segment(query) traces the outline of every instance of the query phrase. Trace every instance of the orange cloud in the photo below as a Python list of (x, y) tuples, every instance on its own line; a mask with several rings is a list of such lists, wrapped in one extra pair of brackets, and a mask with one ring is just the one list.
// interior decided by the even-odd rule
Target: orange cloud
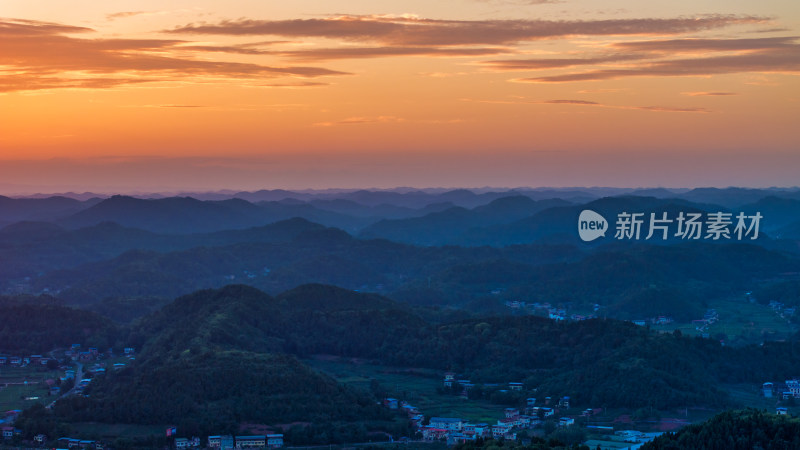
[(647, 63), (638, 67), (630, 68), (608, 69), (521, 79), (516, 81), (531, 82), (555, 82), (592, 81), (622, 78), (626, 77), (657, 76), (661, 77), (678, 76), (705, 76), (719, 74), (742, 73), (750, 72), (793, 73), (800, 73), (800, 45), (793, 45), (786, 48), (750, 53), (691, 59), (665, 60)]
[(740, 24), (765, 23), (767, 18), (754, 16), (708, 15), (709, 16), (660, 19), (655, 18), (582, 21), (512, 20), (441, 20), (400, 17), (372, 16), (342, 16), (319, 19), (263, 20), (231, 20), (213, 24), (205, 23), (191, 24), (164, 31), (175, 34), (206, 34), (243, 36), (250, 35), (271, 35), (289, 37), (315, 37), (364, 42), (377, 42), (388, 45), (409, 46), (494, 45), (506, 45), (526, 41), (582, 35), (667, 35), (718, 28)]
[[(201, 51), (209, 51), (209, 46), (196, 49), (185, 45), (186, 41), (159, 39), (84, 39), (67, 36), (74, 33), (90, 33), (91, 29), (66, 25), (20, 20), (0, 21), (0, 38), (3, 42), (3, 49), (0, 53), (0, 65), (5, 67), (0, 73), (0, 91), (5, 92), (11, 91), (62, 88), (97, 88), (175, 79), (185, 80), (194, 76), (210, 76), (252, 79), (267, 77), (295, 76), (308, 78), (335, 75), (344, 75), (347, 73), (319, 67), (288, 66), (284, 67), (225, 61), (203, 60), (192, 57)], [(223, 47), (218, 51), (232, 51)]]

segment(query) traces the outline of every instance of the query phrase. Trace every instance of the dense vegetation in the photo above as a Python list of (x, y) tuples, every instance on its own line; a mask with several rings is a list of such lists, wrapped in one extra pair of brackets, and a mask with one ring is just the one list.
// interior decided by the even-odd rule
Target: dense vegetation
[(43, 297), (39, 298), (23, 297), (0, 297), (0, 352), (10, 352), (21, 355), (42, 354), (55, 348), (68, 347), (72, 344), (77, 343), (90, 347), (105, 349), (115, 345), (118, 331), (108, 319), (98, 314), (63, 306), (54, 298)]
[(719, 414), (703, 423), (687, 426), (675, 433), (668, 433), (643, 446), (642, 450), (675, 450), (687, 448), (705, 450), (749, 450), (753, 449), (776, 450), (800, 449), (800, 420), (782, 415), (772, 414), (750, 409), (741, 411), (727, 411)]
[(451, 448), (454, 450), (592, 450), (587, 445), (573, 444), (569, 445), (556, 438), (546, 440), (541, 438), (534, 437), (529, 444), (526, 445), (519, 442), (514, 442), (490, 439), (478, 439), (475, 441), (458, 444)]
[[(791, 343), (769, 343), (762, 347), (726, 348), (713, 341), (655, 334), (644, 328), (611, 320), (562, 323), (531, 316), (470, 319), (444, 324), (429, 323), (403, 305), (373, 294), (362, 294), (329, 286), (307, 285), (274, 297), (247, 286), (238, 285), (186, 295), (137, 323), (125, 341), (143, 350), (130, 368), (94, 381), (88, 397), (60, 403), (57, 411), (69, 420), (126, 421), (156, 423), (181, 417), (189, 426), (205, 430), (243, 421), (262, 423), (305, 421), (316, 423), (381, 418), (366, 394), (341, 389), (330, 380), (306, 369), (290, 354), (302, 357), (320, 353), (365, 358), (387, 365), (452, 370), (476, 382), (523, 381), (527, 389), (537, 389), (536, 396), (571, 396), (574, 404), (595, 407), (665, 408), (681, 406), (725, 407), (732, 402), (717, 386), (720, 382), (760, 382), (788, 377), (800, 371), (800, 355)], [(508, 397), (512, 406), (525, 397)]]
[(71, 397), (58, 403), (54, 412), (67, 421), (88, 421), (99, 420), (110, 423), (176, 424), (184, 434), (206, 435), (223, 432), (236, 433), (241, 423), (276, 424), (303, 422), (326, 424), (346, 421), (351, 422), (386, 418), (388, 411), (376, 405), (370, 397), (338, 385), (334, 380), (314, 372), (290, 356), (237, 351), (217, 351), (205, 350), (198, 353), (192, 351), (161, 361), (150, 359), (128, 369), (108, 374), (96, 380), (87, 397)]

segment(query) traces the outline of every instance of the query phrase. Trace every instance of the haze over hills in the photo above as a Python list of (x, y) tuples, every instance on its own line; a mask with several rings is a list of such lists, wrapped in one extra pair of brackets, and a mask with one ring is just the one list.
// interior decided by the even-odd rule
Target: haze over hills
[[(243, 422), (285, 432), (287, 441), (299, 445), (369, 440), (374, 434), (411, 435), (414, 429), (376, 404), (392, 390), (375, 382), (366, 387), (317, 371), (316, 358), (344, 358), (394, 371), (420, 370), (429, 378), (451, 370), (485, 386), (470, 392), (464, 401), (519, 408), (528, 396), (568, 396), (582, 408), (663, 409), (695, 407), (722, 409), (740, 404), (734, 385), (757, 386), (765, 380), (780, 380), (800, 371), (796, 356), (800, 299), (800, 201), (795, 190), (696, 189), (692, 190), (573, 189), (340, 191), (217, 193), (199, 197), (4, 199), (0, 207), (0, 291), (0, 344), (0, 351), (46, 352), (68, 340), (97, 347), (138, 348), (137, 358), (124, 369), (97, 376), (84, 396), (71, 396), (22, 420), (27, 434), (55, 425), (86, 423), (156, 425), (176, 422), (186, 434), (240, 433)], [(715, 241), (706, 227), (694, 240), (676, 233), (678, 217), (696, 215), (708, 228), (713, 213), (731, 214), (726, 236)], [(587, 243), (580, 236), (578, 218), (585, 209), (602, 216), (604, 236)], [(625, 214), (641, 214), (640, 237), (614, 236)], [(734, 230), (737, 213), (761, 217), (759, 230)], [(525, 392), (510, 395), (493, 386), (513, 380), (523, 382)], [(669, 225), (648, 238), (651, 215)]]

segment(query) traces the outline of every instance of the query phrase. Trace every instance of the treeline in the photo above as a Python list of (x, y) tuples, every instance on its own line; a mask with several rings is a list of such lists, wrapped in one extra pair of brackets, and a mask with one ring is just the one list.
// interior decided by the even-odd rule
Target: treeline
[(361, 294), (331, 286), (307, 285), (274, 297), (247, 286), (238, 285), (186, 295), (138, 323), (127, 341), (141, 349), (140, 364), (162, 364), (188, 352), (193, 355), (234, 349), (252, 352), (283, 353), (304, 357), (319, 353), (364, 358), (386, 365), (455, 371), (474, 382), (524, 382), (527, 389), (537, 389), (536, 397), (569, 395), (575, 404), (594, 406), (671, 408), (685, 405), (718, 407), (731, 405), (728, 396), (716, 387), (720, 383), (757, 383), (788, 378), (800, 371), (800, 347), (790, 342), (738, 348), (722, 347), (718, 342), (670, 334), (660, 335), (632, 324), (607, 319), (562, 323), (532, 316), (471, 319), (438, 325), (424, 320), (407, 307), (373, 294)]
[(528, 444), (523, 444), (517, 441), (509, 441), (479, 438), (474, 441), (458, 444), (451, 448), (454, 450), (592, 450), (588, 446), (577, 443), (568, 444), (563, 442), (556, 437), (545, 439), (534, 436)]
[(115, 345), (120, 332), (110, 320), (97, 314), (60, 305), (56, 299), (45, 297), (38, 298), (12, 297), (0, 297), (0, 352), (9, 352), (23, 354), (44, 353), (58, 347), (63, 347), (78, 343), (86, 347), (96, 347), (104, 350)]
[(88, 396), (73, 396), (58, 402), (54, 409), (57, 415), (68, 422), (97, 421), (112, 423), (176, 424), (184, 435), (202, 435), (237, 432), (241, 423), (277, 424), (299, 422), (309, 422), (319, 424), (389, 419), (389, 411), (379, 406), (369, 395), (337, 384), (332, 378), (314, 372), (289, 355), (260, 354), (240, 351), (211, 352), (207, 350), (196, 353), (190, 350), (185, 354), (162, 361), (149, 360), (130, 368), (97, 377), (86, 391)]
[[(400, 367), (419, 367), (453, 372), (476, 383), (523, 382), (526, 391), (537, 398), (570, 396), (574, 406), (666, 409), (681, 406), (731, 407), (731, 399), (717, 387), (722, 383), (759, 383), (786, 379), (800, 372), (800, 347), (796, 341), (738, 348), (722, 347), (718, 342), (672, 334), (658, 334), (626, 322), (597, 319), (579, 322), (557, 322), (533, 316), (474, 318), (441, 324), (422, 319), (409, 307), (379, 296), (324, 285), (306, 285), (273, 297), (246, 285), (234, 285), (184, 296), (133, 324), (118, 340), (141, 350), (129, 368), (96, 377), (86, 392), (89, 397), (73, 397), (57, 403), (54, 409), (60, 420), (156, 424), (177, 423), (183, 431), (193, 434), (236, 432), (236, 425), (245, 422), (270, 424), (300, 422), (308, 424), (381, 423), (392, 419), (371, 394), (347, 388), (301, 364), (298, 359), (319, 353), (362, 358), (381, 364)], [(296, 431), (298, 442), (319, 443), (335, 429)], [(344, 441), (356, 437), (339, 433)]]
[(667, 433), (642, 446), (642, 450), (714, 449), (741, 450), (761, 449), (768, 450), (784, 450), (800, 448), (800, 420), (783, 415), (779, 415), (750, 409), (739, 411), (728, 411), (721, 413), (702, 423), (687, 426), (674, 433)]

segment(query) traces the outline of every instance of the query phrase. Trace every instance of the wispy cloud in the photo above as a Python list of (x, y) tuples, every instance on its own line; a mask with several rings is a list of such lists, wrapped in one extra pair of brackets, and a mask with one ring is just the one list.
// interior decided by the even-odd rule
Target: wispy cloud
[(800, 72), (800, 45), (793, 46), (775, 50), (729, 55), (700, 58), (665, 60), (644, 63), (636, 67), (607, 69), (519, 79), (522, 82), (557, 82), (592, 81), (614, 79), (629, 77), (662, 77), (685, 76), (706, 76), (722, 74), (754, 72), (773, 73), (795, 73)]
[(494, 70), (511, 71), (524, 71), (563, 68), (587, 65), (595, 65), (614, 62), (646, 59), (648, 55), (615, 53), (601, 56), (577, 58), (546, 58), (524, 59), (494, 60), (481, 63), (485, 66)]
[(110, 21), (125, 18), (146, 14), (146, 11), (125, 11), (121, 12), (113, 13), (106, 15), (106, 19)]
[(621, 50), (630, 51), (660, 52), (673, 53), (712, 51), (740, 51), (763, 50), (790, 49), (796, 46), (795, 42), (798, 38), (794, 36), (745, 39), (696, 39), (698, 38), (663, 40), (648, 40), (633, 42), (623, 42), (612, 44), (612, 46)]
[[(62, 88), (105, 88), (131, 84), (178, 79), (188, 81), (200, 77), (213, 77), (251, 79), (286, 77), (300, 77), (309, 78), (334, 75), (343, 75), (347, 73), (320, 67), (294, 66), (275, 66), (252, 63), (199, 59), (200, 52), (212, 51), (212, 47), (200, 46), (194, 49), (183, 40), (160, 39), (95, 39), (77, 38), (70, 35), (92, 33), (91, 29), (51, 23), (20, 20), (0, 20), (0, 36), (3, 46), (0, 56), (0, 92)], [(223, 47), (215, 50), (231, 52), (237, 49)]]
[(489, 100), (461, 99), (464, 101), (495, 104), (529, 104), (552, 105), (573, 105), (577, 107), (583, 106), (590, 107), (596, 107), (616, 109), (639, 110), (658, 112), (697, 113), (708, 113), (713, 112), (709, 109), (700, 107), (684, 107), (662, 106), (642, 106), (620, 105), (608, 104), (599, 102), (580, 99), (561, 99), (539, 100), (518, 99), (500, 100)]
[(194, 23), (164, 31), (175, 34), (201, 34), (247, 36), (252, 35), (268, 35), (295, 38), (315, 37), (360, 42), (376, 42), (388, 45), (401, 46), (503, 45), (508, 45), (522, 42), (571, 36), (652, 35), (668, 35), (726, 27), (732, 25), (766, 23), (768, 18), (757, 16), (711, 15), (691, 17), (570, 21), (526, 20), (441, 20), (406, 17), (364, 16), (350, 15), (316, 19), (264, 20), (241, 19), (224, 21), (217, 23)]
[(732, 92), (684, 92), (681, 94), (689, 96), (732, 96), (739, 95), (738, 93)]
[(397, 123), (406, 121), (406, 119), (393, 116), (379, 116), (375, 117), (351, 117), (337, 121), (319, 122), (312, 125), (322, 127), (328, 127), (338, 125), (367, 124), (370, 123)]
[(324, 48), (309, 50), (287, 51), (276, 53), (282, 56), (301, 61), (316, 61), (342, 59), (354, 59), (405, 56), (471, 57), (493, 55), (513, 52), (508, 47), (491, 47), (475, 48), (453, 47), (342, 47), (340, 48)]

